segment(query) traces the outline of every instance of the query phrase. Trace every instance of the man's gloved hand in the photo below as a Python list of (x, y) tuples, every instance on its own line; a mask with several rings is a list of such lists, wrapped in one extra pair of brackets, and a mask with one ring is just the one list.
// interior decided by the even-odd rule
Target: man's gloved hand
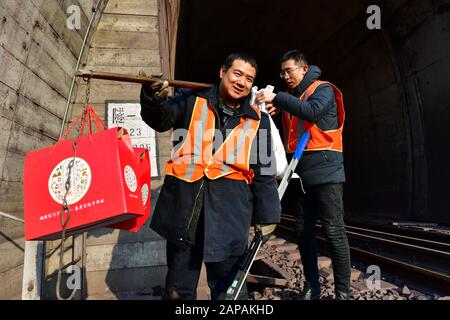
[(263, 240), (262, 244), (266, 243), (269, 239), (271, 235), (275, 229), (276, 228), (276, 224), (256, 224), (255, 227), (255, 232), (261, 235)]
[[(167, 81), (159, 80), (160, 81), (156, 81), (150, 85), (143, 85), (143, 90), (145, 98), (149, 101), (153, 103), (159, 103), (164, 102), (169, 92), (169, 84)], [(151, 77), (154, 78), (161, 78), (163, 74), (152, 74)], [(145, 74), (141, 72), (140, 75), (146, 76), (145, 75)]]

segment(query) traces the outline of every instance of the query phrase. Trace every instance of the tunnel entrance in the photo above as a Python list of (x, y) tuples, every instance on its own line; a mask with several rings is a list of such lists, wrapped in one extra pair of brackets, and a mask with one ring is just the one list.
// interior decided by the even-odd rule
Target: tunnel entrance
[[(432, 136), (444, 143), (436, 130), (442, 129), (450, 118), (449, 106), (450, 94), (442, 92), (442, 86), (430, 90), (430, 82), (446, 79), (445, 74), (449, 72), (449, 37), (435, 35), (434, 40), (439, 41), (437, 54), (426, 54), (427, 34), (422, 28), (449, 27), (448, 1), (439, 1), (438, 8), (429, 1), (421, 2), (404, 0), (378, 1), (382, 15), (382, 30), (369, 30), (366, 23), (369, 16), (366, 11), (370, 4), (357, 0), (337, 1), (315, 0), (302, 1), (238, 0), (216, 1), (198, 0), (194, 1), (181, 1), (175, 70), (176, 78), (202, 82), (214, 82), (218, 80), (219, 69), (228, 54), (237, 51), (247, 52), (256, 58), (260, 71), (256, 83), (260, 88), (272, 83), (278, 91), (284, 89), (279, 78), (279, 58), (286, 50), (297, 49), (305, 53), (310, 64), (319, 66), (322, 70), (322, 79), (331, 81), (343, 91), (346, 110), (346, 121), (344, 129), (344, 153), (347, 183), (344, 190), (344, 200), (347, 218), (365, 216), (401, 220), (428, 221), (450, 224), (445, 201), (450, 189), (450, 172), (446, 164), (450, 159), (450, 151), (444, 150), (438, 155), (431, 144), (426, 144), (426, 137)], [(432, 116), (430, 109), (437, 106), (444, 118)], [(441, 91), (440, 101), (431, 95)]]

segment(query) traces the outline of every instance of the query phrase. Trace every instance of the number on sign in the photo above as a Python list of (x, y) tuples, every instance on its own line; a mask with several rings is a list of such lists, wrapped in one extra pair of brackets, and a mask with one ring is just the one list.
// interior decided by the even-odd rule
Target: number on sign
[(141, 128), (131, 128), (129, 131), (131, 137), (137, 136), (135, 137), (142, 136), (142, 133)]

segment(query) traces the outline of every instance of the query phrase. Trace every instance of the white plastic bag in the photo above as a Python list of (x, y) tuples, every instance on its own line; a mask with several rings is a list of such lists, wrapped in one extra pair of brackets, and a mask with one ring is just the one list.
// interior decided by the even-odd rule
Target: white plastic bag
[[(276, 179), (282, 179), (288, 167), (288, 163), (287, 161), (285, 149), (277, 127), (272, 119), (272, 117), (268, 114), (270, 122), (271, 130), (272, 151), (275, 155), (276, 169)], [(250, 104), (255, 105), (256, 94), (259, 92), (256, 86), (252, 88), (252, 94)], [(266, 108), (265, 103), (259, 104), (256, 106), (263, 112), (268, 113)], [(269, 92), (273, 92), (274, 88), (273, 86), (268, 85), (265, 89), (261, 89)]]

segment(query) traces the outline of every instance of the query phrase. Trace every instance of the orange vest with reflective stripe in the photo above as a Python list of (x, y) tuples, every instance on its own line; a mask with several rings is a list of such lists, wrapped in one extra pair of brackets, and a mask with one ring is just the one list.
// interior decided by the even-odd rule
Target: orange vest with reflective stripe
[[(218, 179), (222, 177), (235, 180), (244, 180), (248, 185), (252, 183), (254, 174), (252, 169), (250, 169), (250, 154), (252, 143), (256, 135), (261, 121), (245, 117), (241, 117), (241, 122), (228, 135), (225, 140), (213, 154), (213, 147), (215, 127), (215, 114), (205, 98), (197, 97), (194, 107), (190, 123), (187, 134), (183, 141), (181, 147), (174, 151), (172, 158), (168, 162), (166, 168), (166, 175), (171, 175), (187, 182), (194, 182), (199, 180), (205, 176), (212, 180)], [(252, 107), (257, 113), (260, 119), (261, 114), (258, 108)]]
[(345, 118), (345, 115), (342, 92), (337, 87), (331, 83), (322, 81), (316, 81), (310, 85), (300, 97), (301, 100), (308, 100), (316, 90), (318, 86), (324, 83), (328, 83), (333, 89), (335, 96), (337, 108), (338, 123), (339, 129), (323, 131), (314, 123), (291, 116), (288, 112), (283, 111), (284, 140), (287, 153), (294, 153), (298, 142), (304, 132), (309, 130), (311, 134), (311, 138), (305, 150), (310, 151), (329, 150), (343, 152), (343, 142), (342, 135)]

